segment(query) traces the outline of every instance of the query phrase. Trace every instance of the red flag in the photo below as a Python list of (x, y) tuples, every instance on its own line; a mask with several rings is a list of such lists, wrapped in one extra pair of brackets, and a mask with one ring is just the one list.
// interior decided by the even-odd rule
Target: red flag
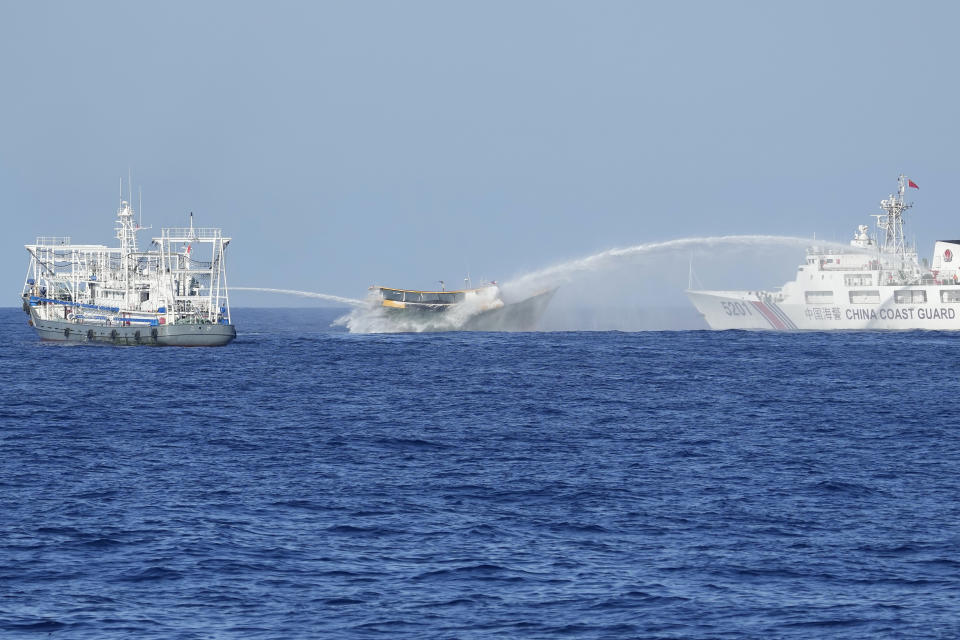
[(908, 179), (908, 187), (912, 188), (919, 189), (918, 185), (914, 182), (912, 180)]

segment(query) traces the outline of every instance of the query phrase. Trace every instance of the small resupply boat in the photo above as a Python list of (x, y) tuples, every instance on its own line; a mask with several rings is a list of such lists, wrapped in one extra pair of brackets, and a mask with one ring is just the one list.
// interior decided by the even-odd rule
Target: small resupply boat
[(73, 244), (70, 237), (38, 237), (34, 244), (24, 245), (31, 258), (21, 297), (23, 310), (29, 315), (29, 322), (42, 340), (77, 343), (102, 343), (118, 345), (189, 346), (219, 346), (228, 344), (237, 336), (231, 320), (225, 265), (225, 250), (231, 239), (223, 236), (220, 228), (196, 228), (191, 213), (189, 227), (162, 229), (159, 237), (153, 237), (149, 251), (138, 247), (137, 233), (143, 229), (135, 218), (135, 212), (128, 200), (122, 200), (118, 210), (115, 231), (120, 247)]
[(395, 310), (407, 313), (439, 313), (451, 311), (458, 305), (475, 305), (478, 312), (488, 311), (501, 308), (505, 305), (500, 298), (499, 290), (494, 282), (481, 287), (452, 291), (431, 291), (377, 287), (382, 305), (385, 309)]
[(478, 287), (450, 291), (443, 289), (436, 291), (405, 289), (375, 286), (371, 288), (376, 302), (389, 319), (394, 320), (398, 330), (457, 331), (532, 331), (537, 328), (539, 320), (554, 294), (555, 288), (545, 289), (518, 299), (505, 300), (496, 282), (490, 282)]

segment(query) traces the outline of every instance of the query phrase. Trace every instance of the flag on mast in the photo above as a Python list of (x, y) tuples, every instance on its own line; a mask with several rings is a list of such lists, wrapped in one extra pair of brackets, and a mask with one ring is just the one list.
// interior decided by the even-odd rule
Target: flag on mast
[(919, 189), (919, 186), (913, 181), (909, 179), (908, 180), (908, 187), (912, 188)]

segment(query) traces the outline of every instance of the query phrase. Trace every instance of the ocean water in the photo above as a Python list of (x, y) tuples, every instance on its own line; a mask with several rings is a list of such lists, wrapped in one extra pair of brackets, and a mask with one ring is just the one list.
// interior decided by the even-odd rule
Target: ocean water
[(19, 310), (1, 309), (0, 638), (139, 638), (954, 638), (960, 636), (960, 464), (956, 335), (940, 333), (571, 332), (516, 334), (352, 335), (329, 327), (330, 315), (316, 310), (237, 310), (238, 341), (220, 350), (39, 344)]

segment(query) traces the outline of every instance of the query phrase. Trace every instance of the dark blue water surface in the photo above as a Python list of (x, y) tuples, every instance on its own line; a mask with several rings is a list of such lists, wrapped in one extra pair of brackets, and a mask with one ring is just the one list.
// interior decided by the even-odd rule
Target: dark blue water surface
[(505, 638), (952, 638), (960, 635), (960, 471), (957, 336), (939, 333), (772, 333), (716, 332), (352, 335), (331, 328), (321, 311), (238, 310), (236, 343), (221, 349), (61, 346), (38, 343), (18, 309), (0, 311), (2, 390), (0, 505), (0, 638), (317, 638), (322, 637)]

